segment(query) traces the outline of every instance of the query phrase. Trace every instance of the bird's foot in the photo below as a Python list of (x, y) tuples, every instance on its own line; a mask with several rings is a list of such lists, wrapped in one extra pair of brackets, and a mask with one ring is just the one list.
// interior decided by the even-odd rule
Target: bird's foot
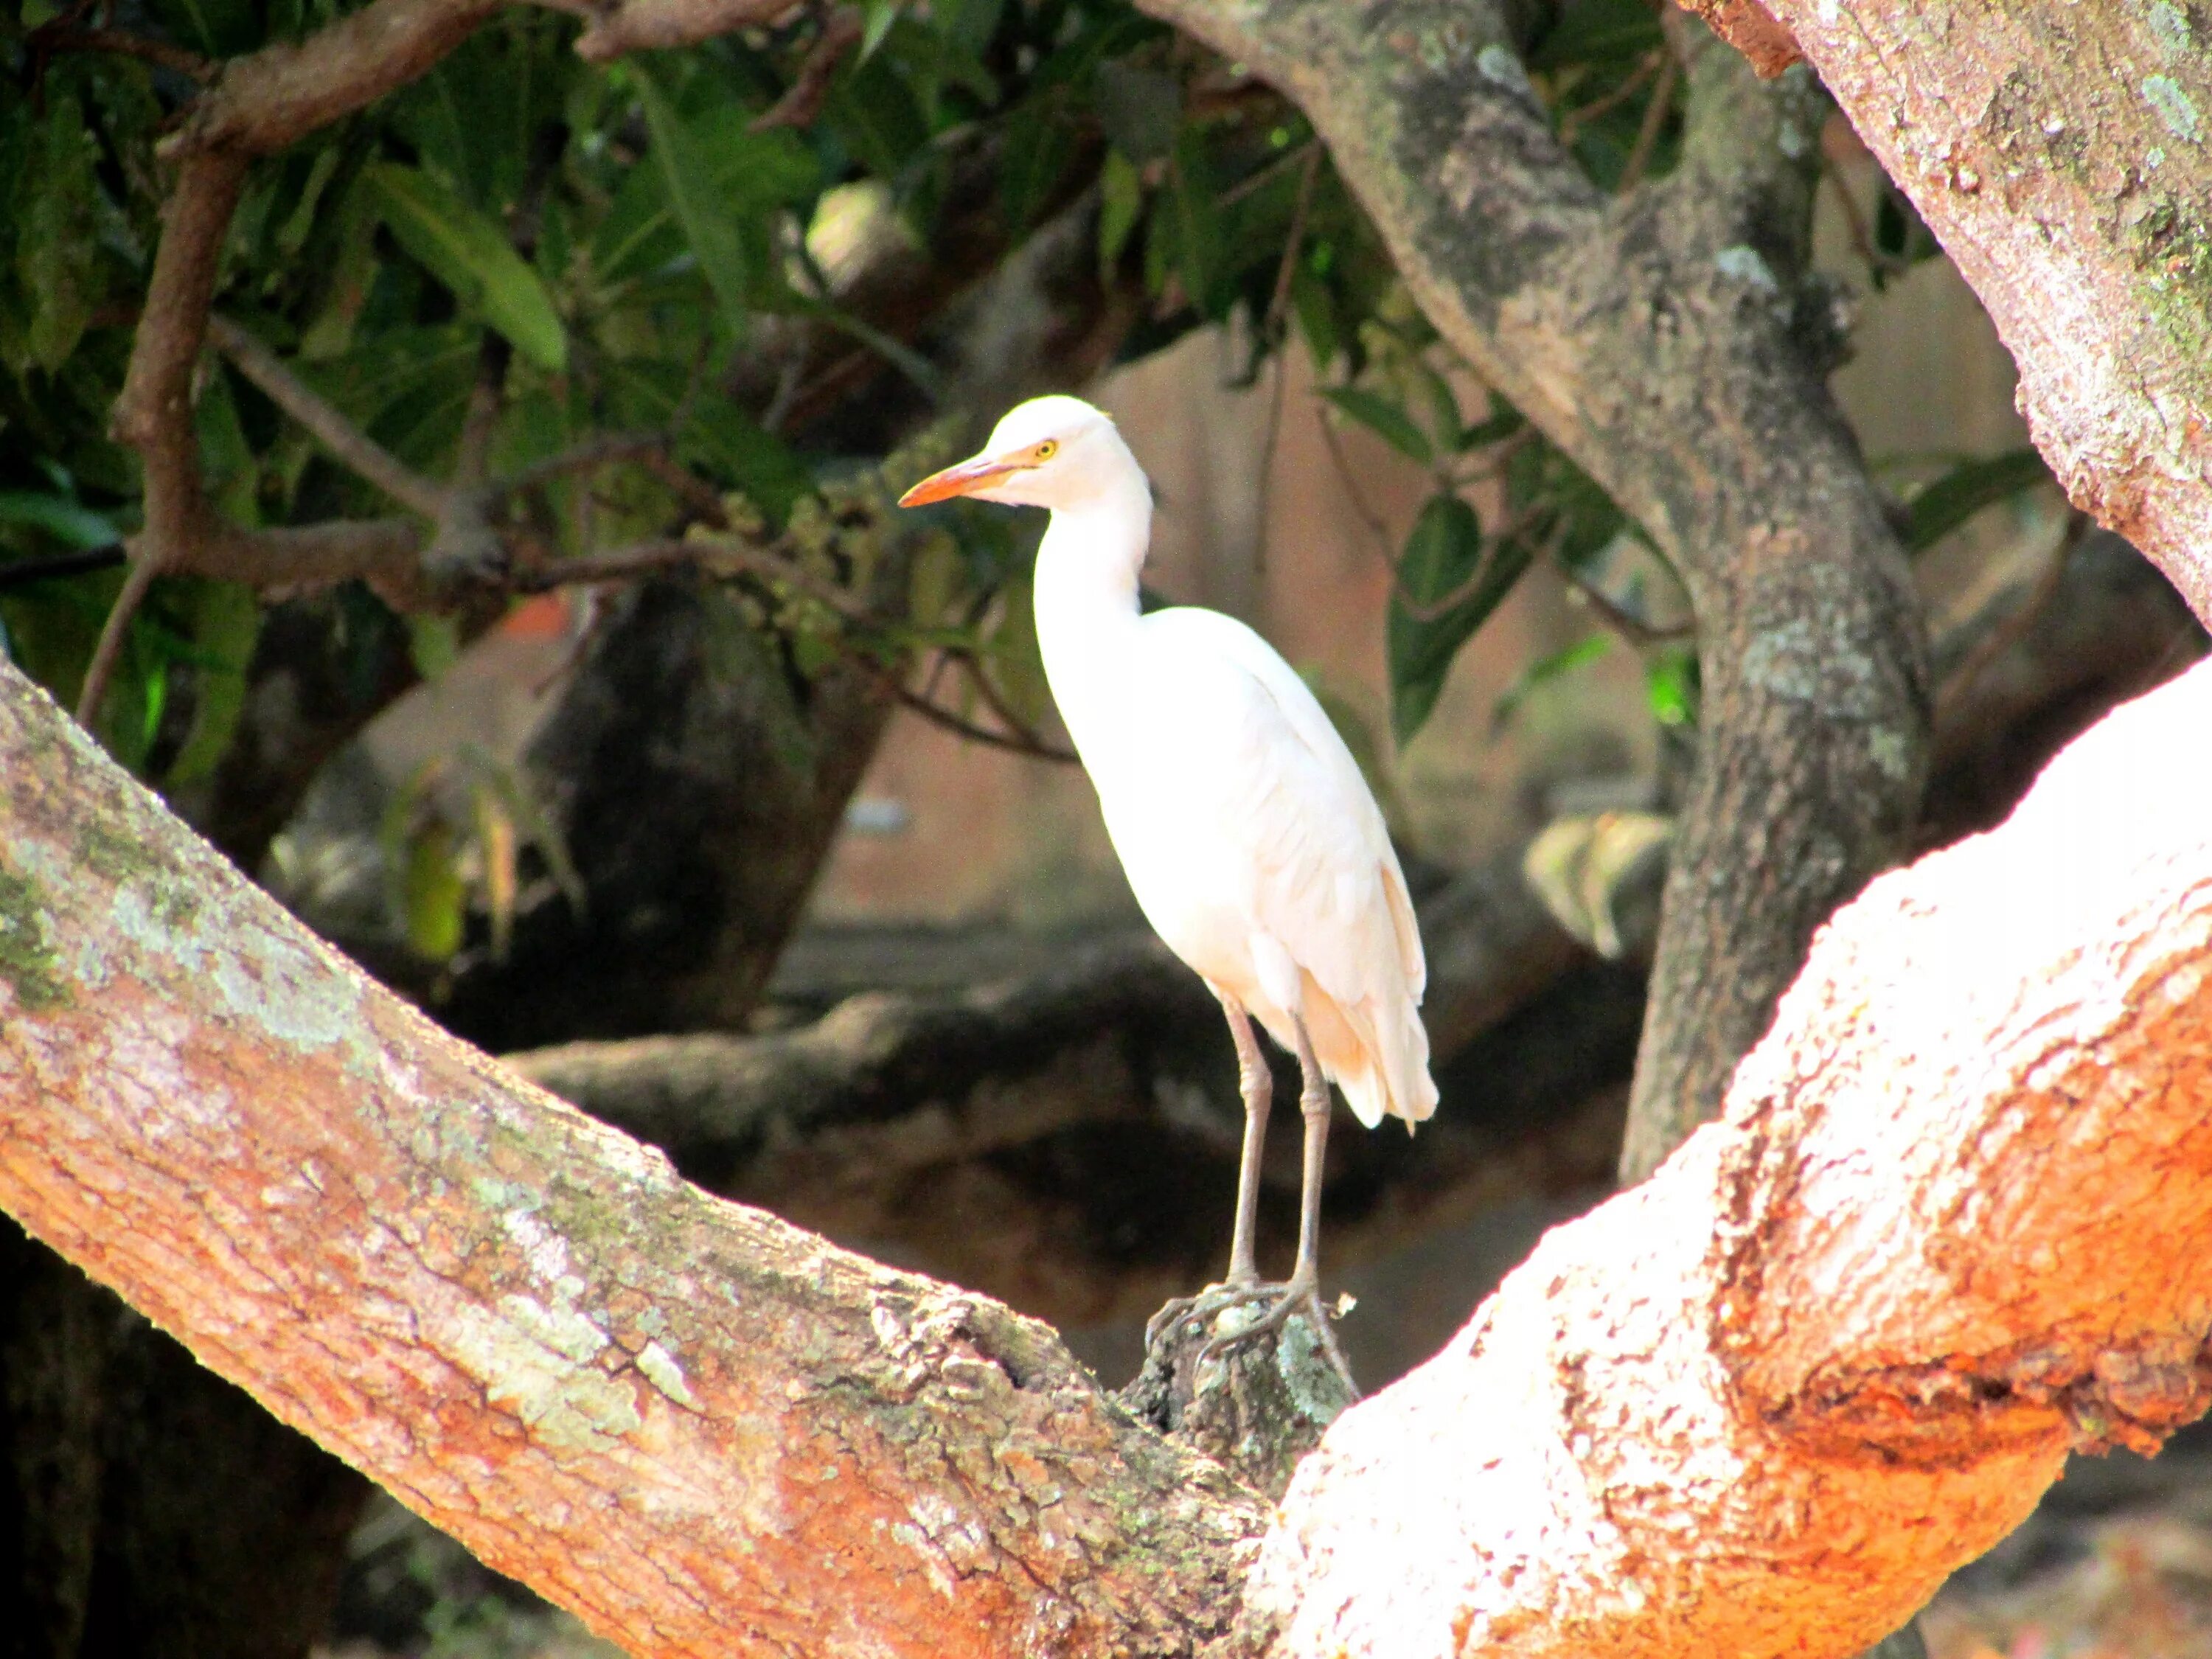
[[(1333, 1319), (1350, 1310), (1352, 1298), (1345, 1295), (1334, 1308), (1322, 1301), (1315, 1279), (1295, 1277), (1288, 1282), (1269, 1283), (1256, 1280), (1212, 1285), (1194, 1295), (1170, 1300), (1147, 1324), (1147, 1353), (1188, 1327), (1212, 1332), (1196, 1360), (1200, 1367), (1218, 1361), (1230, 1352), (1266, 1337), (1278, 1337), (1290, 1319), (1304, 1314), (1323, 1357), (1353, 1401), (1362, 1397), (1333, 1328)], [(1222, 1328), (1224, 1317), (1256, 1304), (1264, 1304), (1257, 1314)]]
[(1163, 1341), (1187, 1327), (1209, 1328), (1222, 1313), (1272, 1296), (1281, 1288), (1254, 1279), (1213, 1284), (1191, 1296), (1171, 1298), (1147, 1322), (1145, 1347), (1149, 1353)]

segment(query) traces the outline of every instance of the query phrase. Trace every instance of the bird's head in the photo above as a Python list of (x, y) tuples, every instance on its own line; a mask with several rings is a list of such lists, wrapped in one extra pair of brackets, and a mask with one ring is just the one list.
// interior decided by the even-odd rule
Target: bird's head
[(996, 502), (1056, 508), (1078, 507), (1108, 495), (1145, 488), (1141, 471), (1108, 416), (1079, 398), (1057, 394), (1028, 400), (1005, 415), (977, 455), (925, 478), (901, 496), (902, 507), (917, 507), (961, 495)]

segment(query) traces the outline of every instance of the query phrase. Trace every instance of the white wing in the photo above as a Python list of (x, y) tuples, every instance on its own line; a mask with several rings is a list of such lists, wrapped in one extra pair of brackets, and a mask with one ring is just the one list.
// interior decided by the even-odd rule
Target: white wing
[[(1285, 1041), (1288, 1020), (1256, 993), (1249, 958), (1255, 932), (1275, 940), (1334, 1006), (1308, 1012), (1317, 1050), (1361, 1116), (1372, 1123), (1385, 1109), (1411, 1118), (1427, 1117), (1436, 1099), (1416, 1008), (1425, 983), (1425, 965), (1404, 878), (1381, 814), (1350, 752), (1308, 687), (1271, 647), (1241, 623), (1204, 609), (1175, 609), (1146, 617), (1117, 742), (1103, 755), (1085, 747), (1112, 835), (1140, 902), (1167, 943), (1201, 973), (1237, 994)], [(1349, 1030), (1324, 1031), (1338, 1011)]]

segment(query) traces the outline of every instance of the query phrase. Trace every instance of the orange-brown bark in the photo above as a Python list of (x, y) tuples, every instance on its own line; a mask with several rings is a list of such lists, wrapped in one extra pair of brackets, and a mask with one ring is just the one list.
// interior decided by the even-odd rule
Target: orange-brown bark
[(1339, 1422), (1294, 1481), (1255, 1577), (1251, 1613), (1287, 1621), (1278, 1654), (1658, 1659), (1687, 1654), (1844, 1656), (1893, 1630), (1944, 1577), (2023, 1519), (2070, 1447), (2155, 1443), (2206, 1407), (2212, 1370), (2212, 774), (2194, 762), (2212, 721), (2212, 672), (2203, 668), (2118, 713), (2054, 763), (2008, 824), (1878, 881), (1817, 937), (1806, 972), (1736, 1077), (1726, 1110), (1645, 1184), (1550, 1237), (1443, 1355)]
[(2212, 720), (2212, 666), (2130, 705), (2064, 755), (2006, 826), (1878, 882), (1832, 923), (1714, 1124), (1644, 1186), (1551, 1237), (1442, 1356), (1339, 1421), (1299, 1474), (1249, 1572), (1266, 1514), (1250, 1493), (1110, 1407), (1042, 1329), (975, 1297), (879, 1267), (677, 1181), (659, 1156), (549, 1100), (369, 985), (194, 841), (15, 673), (0, 672), (0, 1204), (186, 1340), (203, 1358), (461, 1537), (640, 1654), (1267, 1653), (1299, 1655), (1844, 1656), (1893, 1626), (1949, 1571), (2013, 1525), (2075, 1445), (2153, 1444), (2212, 1391), (2212, 772), (2190, 763)]
[(1042, 1328), (941, 1285), (886, 1270), (678, 1181), (663, 1158), (562, 1104), (441, 1033), (319, 944), (133, 785), (11, 668), (0, 672), (0, 1205), (293, 1424), (362, 1468), (501, 1570), (537, 1585), (638, 1655), (952, 1655), (1077, 1649), (1181, 1652), (1224, 1624), (1260, 1504), (1214, 1467), (1153, 1437), (1110, 1406)]

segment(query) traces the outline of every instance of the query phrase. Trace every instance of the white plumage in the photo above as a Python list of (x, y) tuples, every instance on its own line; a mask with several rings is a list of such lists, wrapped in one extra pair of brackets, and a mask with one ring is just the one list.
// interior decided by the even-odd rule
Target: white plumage
[[(1139, 905), (1162, 938), (1224, 1000), (1243, 1056), (1249, 1041), (1239, 1011), (1248, 1011), (1285, 1048), (1299, 1053), (1302, 1024), (1319, 1066), (1370, 1128), (1389, 1113), (1414, 1123), (1431, 1116), (1437, 1100), (1419, 1010), (1426, 970), (1406, 884), (1381, 814), (1349, 750), (1305, 683), (1257, 633), (1231, 617), (1190, 606), (1140, 615), (1138, 581), (1149, 541), (1152, 501), (1145, 476), (1109, 419), (1077, 398), (1049, 396), (1009, 412), (976, 458), (926, 479), (903, 498), (911, 506), (958, 495), (1052, 509), (1034, 581), (1036, 624), (1043, 666), (1068, 731), (1097, 788), (1106, 824)], [(1246, 1104), (1258, 1117), (1248, 1142), (1231, 1284), (1250, 1280), (1249, 1213), (1267, 1103), (1263, 1071), (1256, 1108), (1248, 1055)], [(1316, 1091), (1325, 1121), (1326, 1088), (1308, 1078), (1308, 1224), (1289, 1291), (1311, 1296), (1311, 1212), (1318, 1202)]]

